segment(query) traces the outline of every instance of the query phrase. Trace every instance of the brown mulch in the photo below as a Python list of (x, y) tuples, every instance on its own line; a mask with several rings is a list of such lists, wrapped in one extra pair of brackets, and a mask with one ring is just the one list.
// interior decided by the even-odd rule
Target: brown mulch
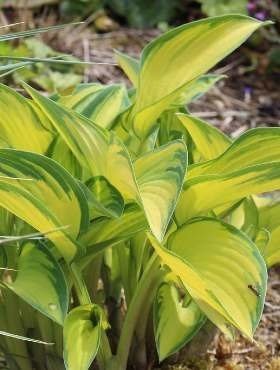
[(217, 334), (212, 346), (204, 357), (183, 365), (169, 365), (164, 366), (163, 370), (280, 370), (280, 268), (272, 268), (269, 274), (269, 280), (268, 289), (264, 311), (260, 324), (255, 334), (253, 343), (238, 334), (234, 342), (227, 341), (223, 334), (219, 333)]
[[(209, 351), (208, 357), (204, 363), (205, 369), (226, 370), (249, 370), (253, 369), (266, 370), (280, 370), (280, 268), (273, 268), (269, 274), (269, 280), (267, 296), (262, 319), (255, 335), (255, 342), (252, 343), (239, 335), (235, 342), (227, 342), (221, 333), (216, 339), (214, 348)], [(196, 369), (195, 365), (189, 369)]]

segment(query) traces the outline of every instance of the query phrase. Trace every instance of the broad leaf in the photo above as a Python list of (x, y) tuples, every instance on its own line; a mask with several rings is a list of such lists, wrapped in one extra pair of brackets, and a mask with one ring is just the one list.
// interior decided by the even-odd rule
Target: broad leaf
[(105, 128), (109, 128), (117, 116), (125, 110), (130, 104), (130, 102), (125, 87), (121, 85), (112, 85), (97, 89), (96, 85), (90, 85), (82, 89), (70, 96), (63, 97), (59, 99), (59, 103), (74, 110), (80, 114), (88, 118), (98, 125)]
[(103, 219), (97, 220), (91, 224), (87, 232), (82, 235), (80, 239), (81, 244), (87, 246), (85, 256), (79, 259), (79, 264), (82, 266), (86, 265), (92, 258), (92, 257), (101, 252), (108, 247), (129, 239), (140, 231), (146, 230), (148, 227), (145, 216), (142, 210), (135, 205), (129, 205), (125, 210), (122, 216), (116, 219)]
[(1, 113), (0, 118), (0, 141), (3, 142), (2, 146), (31, 151), (44, 154), (46, 151), (52, 139), (52, 133), (45, 128), (41, 122), (41, 120), (36, 111), (28, 104), (28, 100), (8, 87), (0, 84), (0, 109)]
[(138, 191), (129, 155), (126, 149), (114, 133), (108, 131), (96, 125), (90, 120), (67, 108), (61, 106), (49, 99), (41, 95), (35, 90), (25, 84), (25, 88), (49, 118), (53, 125), (79, 162), (81, 166), (88, 169), (93, 177), (98, 176), (104, 176), (114, 186), (119, 190), (125, 199), (134, 199), (138, 197)]
[(50, 252), (44, 245), (29, 242), (24, 245), (18, 260), (17, 273), (15, 280), (11, 283), (7, 283), (6, 285), (28, 303), (56, 322), (62, 325), (68, 309), (69, 296), (68, 287), (62, 269)]
[(89, 205), (92, 217), (97, 218), (95, 217), (102, 216), (117, 218), (120, 217), (124, 209), (124, 201), (121, 195), (117, 189), (111, 185), (105, 177), (99, 176), (90, 179), (87, 183), (86, 189), (86, 193), (88, 196)]
[(56, 100), (54, 101), (58, 101), (63, 105), (68, 106), (73, 108), (77, 105), (79, 105), (81, 101), (85, 98), (86, 101), (89, 94), (93, 94), (105, 88), (105, 86), (100, 83), (82, 83), (78, 85), (77, 85), (71, 93), (70, 95), (65, 95), (57, 96)]
[(151, 229), (158, 240), (162, 240), (171, 217), (174, 211), (181, 189), (186, 170), (187, 162), (187, 153), (185, 145), (182, 141), (174, 141), (156, 150), (146, 154), (141, 157), (134, 162), (137, 181), (145, 213)]
[(185, 182), (176, 210), (176, 217), (179, 223), (183, 223), (189, 218), (205, 213), (222, 205), (232, 204), (237, 202), (243, 198), (253, 194), (258, 194), (275, 190), (280, 189), (280, 162), (272, 162), (253, 166), (224, 175), (206, 175), (193, 178)]
[(63, 139), (62, 140), (60, 136), (57, 136), (57, 137), (51, 144), (48, 149), (47, 156), (51, 158), (60, 164), (68, 171), (72, 174), (71, 175), (80, 180), (83, 179), (83, 175), (84, 173), (86, 177), (86, 172), (85, 172), (75, 156), (74, 155)]
[(160, 245), (154, 238), (149, 236), (153, 246), (163, 261), (182, 281), (185, 287), (201, 309), (220, 329), (228, 333), (228, 323), (232, 324), (251, 339), (261, 317), (266, 290), (267, 274), (265, 263), (254, 243), (237, 229), (216, 219), (206, 218), (199, 218), (183, 225), (168, 238), (167, 248)]
[(179, 97), (171, 105), (176, 107), (188, 104), (193, 101), (196, 100), (206, 93), (210, 89), (215, 85), (215, 83), (225, 77), (223, 75), (207, 74), (199, 77), (194, 80), (188, 84), (187, 84), (185, 88)]
[(191, 298), (187, 293), (182, 299), (174, 284), (164, 283), (159, 288), (155, 300), (153, 313), (154, 321), (154, 327), (157, 349), (160, 361), (177, 352), (187, 343), (188, 343), (199, 330), (205, 322), (205, 317), (196, 303)]
[(215, 158), (222, 154), (226, 149), (230, 146), (231, 142), (230, 138), (228, 137), (219, 130), (213, 126), (203, 121), (196, 117), (189, 115), (181, 114), (177, 114), (177, 116), (183, 125), (189, 133), (192, 139), (195, 144), (196, 148), (202, 157), (204, 161), (210, 160)]
[(63, 257), (68, 260), (71, 260), (77, 252), (77, 246), (73, 240), (77, 238), (81, 230), (87, 229), (88, 223), (88, 209), (84, 195), (74, 178), (59, 165), (51, 159), (37, 154), (9, 149), (0, 149), (0, 205), (26, 222), (42, 233), (44, 233), (56, 230), (47, 236), (56, 246)]
[(134, 129), (138, 136), (143, 137), (149, 129), (151, 123), (155, 121), (164, 109), (180, 96), (186, 84), (189, 83), (207, 71), (246, 40), (251, 34), (263, 24), (255, 19), (244, 16), (236, 15), (229, 15), (220, 17), (208, 18), (178, 27), (157, 38), (145, 47), (141, 56), (140, 66), (139, 85), (137, 90), (136, 103), (132, 113), (132, 118), (134, 121)]
[(116, 58), (119, 65), (127, 76), (134, 86), (135, 88), (136, 86), (137, 88), (140, 69), (140, 61), (126, 54), (119, 51), (115, 50)]
[(98, 176), (104, 176), (121, 194), (125, 200), (132, 200), (142, 206), (147, 217), (152, 232), (161, 240), (175, 206), (182, 184), (186, 169), (187, 159), (187, 152), (183, 142), (173, 142), (141, 157), (134, 162), (135, 174), (128, 152), (122, 143), (113, 132), (110, 132), (95, 125), (88, 119), (69, 110), (44, 97), (30, 87), (25, 87), (46, 114), (81, 164), (89, 169), (93, 177)]
[(206, 174), (226, 174), (243, 168), (268, 162), (278, 161), (280, 156), (280, 128), (257, 128), (248, 131), (242, 135), (232, 143), (232, 145), (228, 147), (226, 151), (216, 158), (211, 161), (196, 165), (190, 168), (188, 178), (190, 178)]
[(67, 370), (88, 370), (97, 353), (99, 347), (102, 327), (101, 311), (99, 307), (95, 305), (84, 305), (76, 308), (71, 311), (66, 318), (63, 329), (64, 345), (63, 355), (65, 364)]

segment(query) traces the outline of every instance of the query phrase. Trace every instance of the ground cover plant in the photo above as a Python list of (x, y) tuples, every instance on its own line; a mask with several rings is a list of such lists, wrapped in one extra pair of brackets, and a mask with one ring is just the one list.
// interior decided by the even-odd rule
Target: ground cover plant
[(256, 30), (267, 24), (245, 16), (231, 15), (202, 20), (178, 27), (159, 37), (145, 47), (139, 61), (117, 51), (118, 62), (134, 86), (128, 90), (122, 85), (80, 84), (68, 95), (56, 95), (48, 98), (25, 83), (26, 97), (5, 86), (0, 85), (0, 179), (1, 235), (1, 256), (1, 349), (9, 369), (53, 369), (86, 370), (92, 365), (105, 370), (146, 369), (164, 360), (188, 344), (210, 321), (230, 338), (234, 338), (235, 329), (252, 339), (262, 313), (267, 284), (267, 268), (279, 261), (279, 202), (269, 193), (280, 189), (280, 128), (261, 128), (253, 129), (233, 140), (205, 122), (191, 115), (185, 107), (223, 77), (206, 73), (219, 61), (240, 45)]

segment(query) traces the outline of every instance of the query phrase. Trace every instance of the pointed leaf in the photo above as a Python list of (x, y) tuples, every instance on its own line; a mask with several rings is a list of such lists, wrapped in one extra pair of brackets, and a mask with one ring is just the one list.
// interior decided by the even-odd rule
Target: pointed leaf
[(268, 162), (278, 161), (280, 156), (280, 128), (266, 128), (262, 127), (247, 131), (232, 143), (225, 152), (215, 159), (201, 164), (195, 165), (191, 167), (187, 178), (189, 178), (206, 174), (226, 174), (243, 168)]
[(199, 77), (195, 79), (191, 82), (187, 84), (185, 89), (177, 99), (172, 104), (172, 106), (180, 106), (188, 104), (193, 101), (198, 99), (211, 89), (215, 84), (217, 82), (226, 76), (220, 75), (211, 74), (207, 74)]
[(34, 343), (48, 345), (53, 345), (53, 343), (50, 343), (38, 340), (31, 338), (18, 335), (3, 331), (0, 331), (0, 335), (1, 335), (18, 340), (20, 340)]
[(0, 118), (0, 141), (5, 143), (5, 147), (9, 147), (17, 149), (27, 150), (43, 154), (47, 149), (52, 139), (53, 134), (46, 129), (41, 122), (41, 118), (24, 97), (4, 85), (0, 84), (0, 109), (1, 113)]
[(219, 81), (226, 76), (222, 76), (224, 75), (206, 74), (208, 75), (203, 75), (197, 78), (192, 82), (186, 85), (186, 89), (181, 95), (175, 102), (174, 104), (177, 105), (183, 105), (188, 104), (198, 99), (206, 93)]
[(117, 218), (121, 216), (124, 209), (124, 201), (121, 195), (117, 189), (108, 182), (104, 176), (98, 176), (90, 179), (87, 183), (86, 189), (86, 195), (87, 193), (91, 212), (93, 217), (103, 216)]
[(100, 83), (79, 83), (73, 90), (70, 95), (57, 95), (53, 100), (60, 103), (60, 104), (74, 108), (76, 105), (80, 105), (80, 104), (84, 97), (87, 101), (87, 97), (91, 94), (93, 94), (105, 88), (105, 86)]
[(181, 189), (186, 170), (187, 162), (187, 151), (183, 141), (174, 141), (156, 150), (146, 154), (139, 158), (134, 162), (137, 181), (145, 213), (151, 229), (158, 240), (162, 240), (171, 217), (174, 211)]
[(230, 146), (231, 142), (230, 138), (228, 137), (219, 130), (213, 126), (205, 122), (194, 116), (183, 114), (177, 114), (177, 116), (183, 125), (191, 136), (196, 146), (196, 148), (202, 157), (205, 161), (213, 159), (220, 155)]
[(154, 327), (157, 349), (160, 361), (177, 352), (187, 343), (193, 338), (205, 322), (206, 318), (196, 303), (191, 298), (188, 294), (183, 298), (180, 299), (179, 292), (173, 284), (163, 283), (159, 288), (155, 300), (153, 313), (154, 317)]
[(62, 138), (58, 136), (57, 137), (52, 143), (48, 149), (47, 156), (51, 158), (60, 164), (69, 172), (76, 178), (81, 179), (83, 178), (83, 172), (82, 167), (70, 149)]
[(47, 248), (41, 244), (37, 244), (29, 242), (24, 245), (18, 260), (17, 273), (15, 280), (11, 283), (7, 283), (6, 285), (28, 303), (56, 322), (62, 325), (68, 309), (69, 295), (67, 283), (62, 270), (58, 263)]
[(96, 125), (90, 120), (67, 108), (63, 107), (51, 100), (43, 96), (29, 86), (25, 85), (25, 88), (49, 118), (55, 128), (76, 157), (82, 167), (88, 168), (92, 176), (104, 176), (111, 184), (117, 188), (125, 199), (134, 199), (138, 197), (138, 191), (137, 186), (128, 152), (124, 146), (114, 133), (106, 130)]
[(184, 223), (188, 218), (203, 214), (224, 204), (232, 204), (237, 202), (247, 196), (280, 189), (280, 162), (273, 162), (253, 166), (224, 175), (208, 175), (195, 177), (185, 182), (183, 188), (176, 210), (176, 217), (178, 222)]
[(129, 239), (140, 231), (145, 230), (148, 228), (145, 216), (142, 210), (134, 204), (127, 207), (121, 217), (114, 219), (97, 220), (93, 223), (90, 224), (88, 231), (81, 236), (80, 241), (83, 245), (87, 246), (85, 256), (79, 259), (79, 264), (82, 266), (86, 265), (92, 258), (92, 257), (101, 252), (108, 247)]
[[(139, 137), (145, 136), (145, 132), (149, 129), (149, 123), (154, 122), (166, 106), (167, 101), (170, 105), (183, 91), (181, 89), (188, 83), (189, 83), (206, 72), (227, 55), (240, 45), (257, 29), (264, 24), (254, 19), (249, 17), (237, 15), (229, 15), (225, 16), (204, 19), (181, 26), (171, 30), (153, 41), (145, 47), (141, 56), (140, 68), (139, 85), (136, 98), (136, 103), (132, 113), (134, 120), (134, 128)], [(165, 101), (165, 107), (160, 103), (161, 101)]]
[(140, 61), (126, 54), (116, 50), (115, 51), (117, 62), (127, 76), (134, 86), (135, 88), (136, 86), (137, 88), (140, 69)]
[[(82, 166), (87, 165), (93, 176), (104, 176), (122, 195), (125, 200), (133, 200), (143, 207), (152, 231), (158, 238), (162, 238), (166, 227), (173, 212), (182, 184), (182, 177), (186, 173), (187, 153), (185, 146), (182, 142), (175, 142), (139, 158), (134, 164), (135, 168), (135, 174), (128, 152), (122, 143), (113, 132), (110, 132), (95, 125), (84, 117), (69, 110), (44, 97), (29, 87), (25, 87), (44, 111), (67, 144), (71, 149)], [(158, 171), (153, 171), (156, 165)]]
[(31, 62), (24, 61), (24, 62), (15, 63), (11, 63), (5, 64), (0, 66), (1, 77), (7, 75), (7, 73), (9, 73), (15, 71), (28, 65), (30, 65), (33, 63)]
[(78, 113), (88, 118), (98, 125), (105, 128), (109, 128), (117, 116), (125, 110), (130, 104), (126, 89), (123, 85), (112, 85), (104, 87), (96, 91), (92, 91), (97, 87), (94, 85), (90, 85), (77, 92), (75, 92), (73, 96), (67, 96), (59, 99), (59, 103), (74, 110)]
[(22, 61), (31, 62), (32, 64), (35, 63), (57, 64), (68, 65), (85, 65), (96, 64), (96, 63), (88, 61), (81, 61), (78, 59), (67, 59), (68, 56), (64, 54), (60, 54), (62, 55), (57, 55), (54, 57), (44, 57), (46, 58), (40, 57), (36, 57), (18, 56), (0, 55), (0, 60)]
[(73, 177), (54, 161), (48, 158), (37, 154), (9, 149), (0, 149), (0, 205), (26, 222), (42, 233), (48, 232), (56, 230), (47, 236), (56, 246), (63, 257), (68, 260), (71, 260), (77, 252), (77, 246), (73, 240), (77, 238), (81, 230), (87, 229), (88, 223), (88, 210), (84, 194)]

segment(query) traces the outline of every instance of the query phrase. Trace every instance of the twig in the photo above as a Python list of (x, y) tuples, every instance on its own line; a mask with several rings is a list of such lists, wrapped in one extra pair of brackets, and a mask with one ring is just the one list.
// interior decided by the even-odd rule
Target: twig
[(280, 315), (280, 310), (274, 310), (276, 311), (264, 313), (263, 316), (276, 316)]
[[(83, 59), (85, 62), (89, 62), (90, 60), (90, 49), (89, 42), (87, 38), (86, 38), (84, 39), (83, 40)], [(89, 81), (89, 68), (85, 68), (84, 73), (84, 83), (88, 83)]]
[(239, 136), (248, 129), (247, 125), (243, 125), (233, 132), (232, 131), (231, 137), (234, 138), (238, 137)]
[(223, 74), (231, 70), (232, 70), (233, 67), (235, 67), (240, 64), (244, 61), (244, 57), (240, 58), (234, 61), (223, 67), (219, 68), (215, 70), (214, 69), (214, 73), (221, 74)]
[(280, 310), (280, 306), (278, 305), (274, 305), (268, 302), (265, 302), (265, 306), (273, 310)]
[(272, 282), (270, 285), (271, 288), (278, 286), (280, 286), (280, 281), (274, 281), (276, 282)]
[(232, 352), (232, 354), (246, 354), (253, 351), (255, 348), (253, 347), (248, 347), (250, 348), (246, 348), (238, 350)]
[(0, 27), (2, 28), (10, 26), (8, 24), (8, 22), (5, 15), (1, 9), (0, 11), (0, 22), (3, 23), (3, 26)]
[(199, 117), (204, 118), (217, 117), (220, 115), (216, 112), (204, 111), (206, 112), (193, 112), (193, 114)]
[(228, 116), (243, 117), (248, 117), (250, 114), (250, 112), (248, 111), (229, 110), (226, 111), (220, 113), (222, 114), (220, 115), (224, 116)]

